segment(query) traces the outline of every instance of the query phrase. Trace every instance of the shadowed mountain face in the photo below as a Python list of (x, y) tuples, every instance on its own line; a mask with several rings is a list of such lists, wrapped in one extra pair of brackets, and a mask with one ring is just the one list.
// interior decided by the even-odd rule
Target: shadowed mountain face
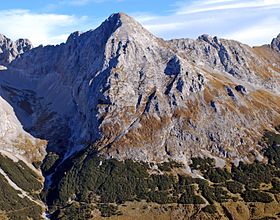
[(280, 52), (280, 33), (277, 37), (272, 40), (271, 47), (275, 50), (279, 52)]
[[(227, 161), (251, 161), (255, 159), (262, 160), (262, 148), (258, 143), (265, 130), (271, 130), (280, 123), (280, 51), (279, 36), (272, 41), (271, 45), (252, 48), (239, 42), (203, 35), (196, 39), (177, 39), (168, 41), (155, 37), (132, 18), (119, 12), (111, 16), (96, 29), (84, 33), (76, 32), (70, 35), (66, 43), (55, 46), (38, 47), (33, 49), (28, 40), (19, 40), (14, 43), (2, 35), (0, 37), (0, 65), (6, 66), (0, 73), (0, 94), (4, 102), (11, 105), (24, 130), (34, 137), (47, 141), (47, 150), (65, 158), (91, 145), (100, 155), (121, 160), (128, 159), (157, 163), (170, 160), (175, 160), (188, 166), (191, 157), (198, 156), (215, 157), (219, 166), (223, 166)], [(28, 149), (21, 149), (24, 153), (28, 153)], [(20, 148), (19, 144), (13, 147)]]

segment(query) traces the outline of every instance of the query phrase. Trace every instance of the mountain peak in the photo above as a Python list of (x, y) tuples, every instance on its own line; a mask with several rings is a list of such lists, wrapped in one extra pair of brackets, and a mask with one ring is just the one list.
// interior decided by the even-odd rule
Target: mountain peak
[(128, 23), (132, 24), (133, 23), (138, 23), (134, 20), (135, 19), (131, 17), (124, 13), (120, 12), (119, 13), (115, 13), (109, 16), (100, 26), (102, 26), (106, 24), (109, 24), (111, 28), (112, 27), (119, 27), (123, 24), (128, 24)]
[(108, 17), (101, 25), (102, 26), (105, 28), (112, 30), (113, 32), (119, 28), (123, 26), (124, 26), (124, 30), (125, 28), (127, 32), (131, 31), (133, 28), (134, 30), (137, 29), (143, 31), (144, 28), (143, 28), (141, 24), (136, 21), (135, 19), (124, 13), (120, 12), (121, 13), (115, 13)]
[(121, 37), (127, 38), (127, 36), (131, 36), (143, 38), (145, 36), (143, 35), (149, 36), (150, 39), (154, 39), (154, 36), (147, 30), (138, 22), (133, 18), (126, 14), (122, 12), (117, 13), (113, 14), (109, 17), (102, 23), (100, 27), (102, 27), (103, 31), (106, 30), (105, 32), (110, 32), (110, 35), (116, 32), (119, 38), (123, 38)]
[(130, 17), (130, 16), (122, 12), (117, 12), (119, 13), (115, 13), (110, 16), (109, 16), (107, 20), (111, 21), (120, 22), (135, 22), (134, 18)]
[(31, 43), (28, 39), (19, 39), (15, 41), (13, 41), (4, 35), (2, 34), (0, 34), (0, 65), (2, 66), (6, 66), (18, 56), (32, 49), (33, 47)]
[(33, 47), (33, 46), (30, 40), (29, 39), (25, 39), (21, 38), (19, 39), (14, 42), (17, 48), (18, 52), (19, 53), (21, 54), (26, 52), (32, 49)]
[(74, 32), (68, 37), (67, 42), (74, 40), (89, 39), (94, 39), (94, 41), (101, 45), (107, 42), (109, 38), (116, 35), (118, 40), (125, 40), (125, 41), (129, 38), (145, 39), (150, 40), (156, 38), (138, 22), (133, 18), (122, 12), (118, 12), (120, 13), (115, 13), (109, 16), (100, 26), (93, 30), (88, 31), (84, 33), (80, 32)]
[(134, 19), (125, 13), (123, 12), (116, 12), (118, 13), (113, 13), (113, 14), (109, 16), (109, 18), (116, 17), (120, 19), (125, 18), (127, 18)]
[[(111, 15), (104, 21), (102, 23), (100, 26), (93, 30), (88, 31), (83, 33), (78, 31), (74, 32), (68, 37), (67, 42), (74, 41), (72, 40), (80, 39), (80, 36), (87, 37), (85, 38), (90, 37), (90, 38), (94, 36), (95, 40), (98, 39), (102, 42), (107, 40), (115, 31), (125, 24), (134, 24), (134, 27), (137, 22), (131, 17), (124, 13), (120, 12), (121, 13), (115, 13)], [(142, 26), (139, 24), (138, 24), (138, 25)]]

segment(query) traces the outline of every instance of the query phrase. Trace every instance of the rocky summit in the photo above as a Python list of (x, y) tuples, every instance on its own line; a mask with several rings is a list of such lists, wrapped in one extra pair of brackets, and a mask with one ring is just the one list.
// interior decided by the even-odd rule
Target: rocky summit
[(16, 58), (21, 54), (22, 54), (33, 48), (32, 44), (31, 43), (28, 39), (19, 39), (14, 42), (5, 36), (1, 34), (0, 35), (0, 64), (2, 69), (5, 67), (2, 67), (6, 65)]
[[(149, 219), (149, 215), (156, 219), (259, 219), (267, 217), (279, 218), (279, 172), (278, 168), (280, 111), (280, 35), (269, 45), (251, 47), (236, 41), (203, 35), (195, 39), (176, 39), (167, 41), (153, 35), (132, 18), (122, 12), (112, 15), (97, 28), (84, 33), (75, 32), (70, 35), (65, 44), (33, 47), (28, 40), (21, 39), (14, 42), (0, 34), (0, 153), (0, 173), (3, 177), (3, 181), (16, 198), (15, 190), (21, 189), (25, 199), (20, 207), (0, 206), (0, 215), (17, 220), (17, 212), (27, 202), (37, 207), (36, 212), (26, 209), (21, 219), (33, 218), (70, 219), (100, 219), (108, 217), (122, 219)], [(36, 190), (31, 190), (26, 186), (19, 187), (18, 173), (23, 173), (22, 166), (26, 166), (24, 180), (33, 179)], [(13, 171), (3, 169), (7, 163), (13, 164)], [(268, 175), (262, 182), (259, 170)], [(255, 179), (260, 180), (254, 186), (247, 186)], [(41, 194), (41, 200), (34, 196), (34, 192)], [(245, 177), (249, 172), (251, 176), (249, 180)], [(257, 209), (262, 209), (257, 215)]]

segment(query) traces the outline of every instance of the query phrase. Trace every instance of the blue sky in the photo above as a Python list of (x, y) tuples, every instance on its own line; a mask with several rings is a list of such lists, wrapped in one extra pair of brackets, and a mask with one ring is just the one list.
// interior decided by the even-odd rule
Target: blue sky
[(258, 45), (270, 43), (271, 39), (280, 33), (280, 0), (168, 0), (10, 0), (1, 2), (0, 13), (0, 32), (12, 39), (16, 39), (20, 37), (29, 38), (36, 46), (40, 44), (57, 44), (65, 41), (68, 35), (76, 30), (83, 31), (96, 28), (99, 24), (111, 14), (115, 12), (124, 12), (132, 16), (137, 20), (145, 27), (157, 36), (167, 39), (176, 38), (196, 38), (200, 35), (206, 33), (210, 35), (238, 40), (251, 45)]

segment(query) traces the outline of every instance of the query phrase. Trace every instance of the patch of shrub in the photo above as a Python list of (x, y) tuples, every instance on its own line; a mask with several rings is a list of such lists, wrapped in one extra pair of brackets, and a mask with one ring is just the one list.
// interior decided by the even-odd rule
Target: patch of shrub
[(101, 213), (101, 216), (104, 217), (110, 217), (114, 215), (122, 215), (122, 214), (119, 210), (118, 212), (118, 207), (114, 205), (110, 204), (98, 204), (98, 206), (97, 206)]
[(215, 167), (215, 160), (211, 158), (205, 158), (195, 157), (197, 158), (192, 158), (192, 164), (190, 165), (192, 169), (199, 170), (202, 172), (203, 176), (211, 181), (211, 182), (216, 183), (222, 183), (230, 179), (231, 179), (231, 174), (226, 169), (218, 168)]
[(20, 160), (17, 162), (15, 162), (9, 158), (0, 154), (0, 166), (3, 170), (14, 183), (22, 189), (28, 192), (30, 192), (37, 191), (42, 189), (42, 185), (40, 181), (39, 180), (39, 176), (32, 170), (22, 161)]
[(5, 211), (7, 216), (9, 217), (9, 219), (23, 220), (27, 219), (27, 217), (34, 219), (40, 219), (40, 217), (42, 213), (42, 208), (35, 203), (31, 201), (25, 197), (23, 198), (19, 197), (20, 192), (17, 191), (13, 188), (10, 185), (6, 179), (1, 173), (0, 176), (0, 210)]
[(266, 148), (264, 152), (264, 154), (268, 159), (269, 164), (271, 164), (277, 167), (278, 168), (280, 168), (280, 144), (277, 144), (274, 142)]
[(72, 203), (67, 205), (67, 206), (60, 209), (51, 215), (51, 220), (66, 219), (77, 220), (92, 219), (93, 217), (92, 212), (92, 208), (94, 208), (89, 205), (85, 204), (80, 204), (76, 202)]
[(192, 160), (192, 164), (190, 166), (192, 169), (199, 170), (202, 172), (209, 170), (210, 168), (214, 168), (215, 164), (215, 160), (211, 158), (206, 158), (197, 157), (190, 159)]
[(272, 166), (264, 164), (259, 162), (255, 162), (252, 164), (246, 164), (242, 162), (241, 161), (238, 167), (232, 166), (232, 172), (233, 180), (237, 181), (243, 184), (244, 184), (247, 189), (259, 189), (261, 183), (265, 183), (268, 184), (272, 180), (274, 168)]
[(54, 171), (55, 167), (59, 161), (59, 155), (58, 155), (54, 153), (48, 153), (48, 154), (45, 158), (41, 166), (41, 169), (44, 175), (48, 175)]
[(196, 183), (196, 180), (190, 176), (180, 175), (179, 173), (178, 178), (178, 184), (181, 186), (185, 186), (190, 185)]
[(151, 175), (148, 180), (149, 186), (152, 189), (158, 188), (160, 191), (165, 190), (172, 189), (177, 183), (175, 177), (176, 176), (168, 175)]
[(245, 202), (254, 202), (269, 203), (273, 201), (272, 197), (268, 194), (267, 193), (255, 190), (247, 190), (241, 195)]
[(175, 203), (176, 201), (176, 199), (171, 195), (167, 192), (163, 191), (150, 191), (149, 193), (148, 191), (147, 197), (148, 197), (147, 201), (152, 202), (154, 202), (160, 204), (164, 204)]
[[(263, 138), (263, 140), (271, 146), (274, 145), (280, 145), (280, 134), (278, 134), (274, 132), (269, 131), (265, 131)], [(276, 130), (278, 129), (279, 132), (279, 128), (280, 126), (275, 128), (277, 129)]]
[(231, 179), (231, 175), (226, 169), (218, 168), (209, 168), (208, 170), (204, 172), (204, 177), (210, 180), (211, 182), (216, 183), (222, 183), (230, 179)]
[(186, 187), (185, 185), (185, 189), (184, 192), (183, 192), (178, 200), (178, 203), (185, 204), (203, 204), (205, 203), (203, 199), (199, 196), (195, 195), (193, 187), (189, 185), (187, 185)]
[(229, 191), (234, 194), (238, 193), (242, 193), (243, 189), (243, 185), (240, 183), (236, 181), (228, 181), (227, 183), (226, 181), (226, 186)]
[(167, 161), (169, 162), (165, 162), (158, 164), (158, 168), (162, 171), (170, 171), (174, 168), (182, 168), (184, 165), (175, 161)]
[(268, 191), (275, 194), (276, 194), (280, 193), (280, 181), (278, 179), (274, 178), (271, 182), (272, 184), (272, 188)]
[(227, 191), (225, 190), (221, 187), (212, 187), (206, 182), (200, 182), (199, 187), (201, 191), (202, 196), (207, 199), (210, 204), (214, 204), (214, 200), (215, 201), (220, 203), (225, 202), (230, 198), (228, 195)]
[(196, 180), (190, 176), (180, 175), (178, 175), (178, 181), (174, 186), (174, 193), (179, 194), (181, 194), (185, 192), (186, 187), (192, 185), (196, 183)]

